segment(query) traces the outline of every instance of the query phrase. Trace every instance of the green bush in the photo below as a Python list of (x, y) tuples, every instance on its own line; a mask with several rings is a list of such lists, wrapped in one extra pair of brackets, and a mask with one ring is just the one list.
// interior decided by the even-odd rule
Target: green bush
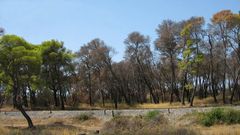
[(157, 116), (158, 118), (159, 112), (160, 111), (155, 111), (157, 110), (153, 111), (149, 111), (146, 115), (146, 118), (152, 120), (156, 118)]
[(240, 111), (231, 109), (230, 109), (226, 111), (225, 114), (225, 120), (224, 121), (228, 124), (236, 124), (240, 123)]
[(231, 109), (217, 108), (218, 109), (214, 109), (209, 112), (203, 114), (201, 118), (200, 119), (201, 123), (206, 126), (211, 126), (215, 124), (235, 124), (240, 123), (240, 111)]
[(219, 108), (215, 109), (214, 109), (209, 112), (208, 112), (203, 116), (202, 121), (201, 119), (203, 125), (207, 126), (211, 126), (216, 123), (221, 123), (223, 121), (224, 117), (224, 113), (223, 109)]

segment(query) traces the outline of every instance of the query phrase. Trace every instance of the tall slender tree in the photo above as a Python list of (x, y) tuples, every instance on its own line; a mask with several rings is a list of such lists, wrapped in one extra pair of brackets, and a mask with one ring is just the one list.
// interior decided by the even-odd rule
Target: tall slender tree
[[(33, 128), (34, 127), (31, 119), (22, 106), (23, 101), (21, 97), (22, 92), (27, 90), (21, 87), (27, 82), (25, 78), (28, 76), (28, 72), (35, 70), (32, 68), (36, 65), (40, 65), (41, 60), (39, 58), (38, 53), (36, 53), (34, 49), (35, 47), (28, 43), (23, 39), (17, 36), (13, 35), (6, 35), (1, 38), (0, 45), (0, 68), (2, 72), (6, 77), (10, 79), (7, 84), (11, 86), (11, 91), (13, 98), (13, 104), (23, 115), (26, 119), (28, 123), (29, 128)], [(27, 71), (24, 69), (28, 69)]]

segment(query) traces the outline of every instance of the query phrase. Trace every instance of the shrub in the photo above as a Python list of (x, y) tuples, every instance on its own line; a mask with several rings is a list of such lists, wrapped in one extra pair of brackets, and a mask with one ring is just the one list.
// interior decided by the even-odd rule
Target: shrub
[(207, 126), (211, 126), (216, 123), (221, 123), (223, 121), (224, 117), (224, 113), (223, 109), (219, 108), (215, 109), (214, 109), (209, 112), (208, 112), (203, 116), (201, 121), (203, 125)]
[(240, 123), (240, 111), (231, 109), (217, 108), (218, 109), (214, 109), (209, 112), (204, 113), (200, 119), (200, 121), (203, 125), (207, 126), (211, 126), (215, 124), (235, 124)]
[(151, 120), (154, 119), (159, 115), (159, 111), (155, 111), (157, 110), (153, 111), (149, 111), (146, 115), (146, 118)]
[(151, 111), (147, 113), (145, 117), (146, 120), (150, 122), (149, 124), (163, 124), (164, 122), (164, 124), (168, 123), (168, 121), (164, 116), (162, 113), (161, 115), (159, 111)]
[(225, 111), (224, 116), (225, 114), (224, 121), (228, 124), (236, 124), (240, 123), (240, 111), (231, 109), (229, 109)]

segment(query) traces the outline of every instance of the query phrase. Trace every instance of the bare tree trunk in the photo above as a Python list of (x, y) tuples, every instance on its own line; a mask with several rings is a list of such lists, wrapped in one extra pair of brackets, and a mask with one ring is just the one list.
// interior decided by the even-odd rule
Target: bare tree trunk
[(102, 102), (103, 107), (105, 107), (105, 99), (103, 90), (101, 90)]
[[(230, 98), (230, 104), (233, 104), (233, 98), (234, 98), (235, 92), (237, 90), (237, 87), (238, 87), (238, 79), (239, 79), (239, 75), (240, 75), (239, 72), (235, 80), (234, 80), (234, 86), (233, 86), (233, 89), (231, 94), (231, 98)], [(239, 71), (240, 72), (240, 71)]]
[(175, 67), (172, 54), (170, 55), (171, 65), (172, 74), (171, 77), (171, 91), (170, 104), (173, 102), (173, 94), (175, 94), (177, 99), (177, 101), (181, 101), (179, 95), (179, 93), (176, 87), (176, 84), (175, 79), (176, 81), (175, 77), (176, 79), (175, 72)]
[[(198, 79), (197, 79), (198, 77), (196, 77), (196, 79), (195, 79), (195, 86), (192, 93), (192, 92), (191, 99), (190, 99), (190, 106), (193, 106), (193, 101), (194, 101), (195, 93), (198, 86)], [(198, 71), (197, 71), (198, 72)], [(198, 74), (198, 73), (197, 74)]]
[(89, 103), (91, 107), (93, 105), (92, 96), (92, 87), (91, 78), (91, 74), (89, 70), (88, 77), (88, 83), (89, 97)]
[(22, 87), (22, 93), (23, 105), (26, 107), (28, 107), (28, 103), (27, 96), (26, 88), (23, 84)]
[(211, 71), (210, 70), (211, 82), (211, 87), (213, 94), (214, 102), (217, 103), (216, 93), (214, 85), (215, 81), (214, 82), (213, 69), (213, 46), (210, 34), (208, 37), (208, 39), (210, 46), (210, 61), (211, 59), (210, 63), (210, 67)]
[(227, 103), (226, 102), (225, 98), (226, 84), (225, 86), (226, 82), (226, 73), (227, 61), (227, 57), (226, 59), (227, 55), (226, 52), (227, 54), (226, 50), (227, 52), (226, 44), (224, 43), (225, 52), (224, 53), (224, 69), (223, 82), (222, 81), (223, 85), (223, 104)]
[[(199, 83), (198, 85), (199, 81), (198, 78), (199, 80), (199, 67), (200, 65), (198, 61), (197, 63), (196, 72), (195, 87), (193, 90), (190, 103), (190, 106), (193, 106), (194, 96), (195, 98), (195, 93), (199, 87), (198, 88)], [(197, 42), (196, 47), (196, 54), (198, 57), (199, 53), (199, 47)]]
[(55, 88), (53, 89), (54, 99), (55, 107), (58, 107), (59, 105), (59, 101), (57, 95), (57, 90)]
[[(225, 87), (225, 79), (223, 80), (223, 104), (225, 104), (226, 103), (226, 99), (225, 99), (225, 91), (226, 91), (226, 87)], [(225, 77), (224, 77), (225, 78)]]
[(64, 99), (63, 90), (61, 86), (59, 86), (60, 93), (61, 107), (62, 110), (65, 110), (64, 101)]
[(31, 119), (24, 109), (23, 109), (22, 105), (16, 104), (15, 104), (17, 108), (22, 114), (24, 116), (28, 123), (28, 127), (30, 128), (34, 128), (34, 126)]
[(30, 105), (32, 109), (33, 109), (33, 108), (36, 104), (36, 98), (35, 91), (32, 90), (30, 85), (28, 82), (27, 86), (29, 90), (30, 96)]
[(182, 96), (182, 105), (185, 105), (185, 94), (186, 90), (185, 86), (187, 83), (187, 73), (185, 73), (184, 76), (183, 88), (181, 89), (183, 89)]
[(25, 111), (22, 106), (19, 93), (19, 89), (17, 85), (17, 81), (18, 82), (16, 78), (13, 78), (14, 82), (13, 87), (13, 105), (20, 111), (27, 121), (28, 123), (28, 127), (30, 128), (34, 128), (34, 126), (31, 119), (27, 113)]

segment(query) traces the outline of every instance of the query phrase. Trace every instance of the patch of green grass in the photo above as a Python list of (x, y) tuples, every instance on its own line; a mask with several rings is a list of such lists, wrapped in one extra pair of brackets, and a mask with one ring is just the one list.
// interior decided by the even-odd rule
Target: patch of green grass
[(160, 114), (159, 111), (153, 110), (155, 111), (150, 111), (146, 114), (146, 118), (151, 120), (154, 119)]

